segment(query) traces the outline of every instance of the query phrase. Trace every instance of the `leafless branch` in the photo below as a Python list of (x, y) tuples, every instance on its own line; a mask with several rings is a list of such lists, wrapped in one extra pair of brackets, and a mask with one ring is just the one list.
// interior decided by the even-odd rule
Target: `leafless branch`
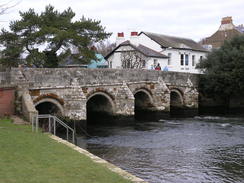
[(96, 45), (97, 51), (99, 53), (103, 55), (104, 56), (105, 56), (109, 53), (116, 47), (115, 43), (111, 43), (108, 41), (103, 41)]
[(18, 5), (21, 1), (22, 0), (20, 0), (16, 2), (14, 0), (10, 0), (12, 1), (8, 1), (7, 3), (0, 4), (0, 15), (2, 15), (6, 13), (6, 11)]
[(135, 69), (140, 69), (145, 67), (145, 60), (143, 55), (136, 51), (123, 51), (122, 53), (121, 51), (121, 56), (122, 68)]

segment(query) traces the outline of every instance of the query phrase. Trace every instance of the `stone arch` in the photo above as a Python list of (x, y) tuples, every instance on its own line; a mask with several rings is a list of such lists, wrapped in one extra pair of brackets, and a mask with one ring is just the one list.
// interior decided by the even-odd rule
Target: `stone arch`
[(108, 94), (109, 93), (102, 91), (104, 92), (98, 91), (100, 92), (94, 92), (89, 95), (88, 94), (87, 101), (87, 102), (93, 97), (97, 95), (100, 95), (106, 98), (110, 103), (112, 107), (112, 111), (114, 112), (115, 107), (114, 98), (112, 98), (112, 96)]
[(148, 94), (149, 97), (150, 95), (151, 99), (153, 95), (150, 89), (147, 88), (147, 86), (141, 86), (143, 87), (138, 87), (134, 89), (132, 93), (134, 94), (134, 95), (140, 91), (142, 91)]
[(89, 127), (90, 124), (93, 124), (106, 122), (110, 121), (111, 117), (114, 115), (115, 111), (115, 104), (113, 98), (111, 98), (111, 96), (104, 92), (98, 91), (100, 92), (94, 92), (87, 97), (86, 107), (87, 115), (87, 126)]
[(92, 96), (99, 94), (103, 95), (109, 99), (114, 102), (115, 98), (115, 96), (111, 94), (111, 93), (104, 89), (98, 88), (95, 89), (89, 92), (86, 96), (87, 100)]
[(64, 105), (64, 100), (57, 95), (53, 93), (49, 93), (47, 94), (43, 94), (34, 99), (33, 102), (36, 103), (43, 99), (47, 99), (48, 98), (53, 99), (57, 101), (62, 105)]
[(183, 92), (180, 90), (176, 88), (174, 88), (170, 90), (170, 106), (177, 107), (182, 107), (184, 105)]
[(142, 121), (146, 120), (150, 120), (153, 115), (152, 114), (153, 108), (154, 110), (153, 98), (150, 92), (147, 90), (143, 88), (141, 88), (134, 91), (135, 105), (135, 119), (138, 120)]
[(48, 98), (43, 98), (37, 101), (34, 101), (35, 108), (37, 109), (40, 114), (53, 114), (62, 115), (64, 114), (64, 110), (63, 105), (60, 103), (61, 102), (55, 99), (51, 98), (46, 97)]
[(150, 90), (143, 88), (139, 88), (141, 89), (136, 89), (133, 93), (134, 97), (135, 97), (137, 93), (142, 93), (146, 94), (146, 95), (148, 98), (151, 104), (153, 104), (153, 99), (151, 91), (148, 91)]
[[(35, 107), (39, 114), (50, 114), (58, 117), (62, 117), (64, 114), (64, 110), (63, 106), (58, 100), (51, 98), (48, 97), (44, 98), (42, 96), (42, 98), (34, 103)], [(50, 130), (49, 127), (48, 119), (40, 119), (39, 122), (39, 127), (41, 127), (43, 131), (47, 131)], [(56, 128), (59, 128), (59, 125), (57, 124)]]

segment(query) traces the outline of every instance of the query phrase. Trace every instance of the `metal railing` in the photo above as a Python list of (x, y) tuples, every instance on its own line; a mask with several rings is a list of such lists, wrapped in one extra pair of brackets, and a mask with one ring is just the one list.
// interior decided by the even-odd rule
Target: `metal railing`
[(66, 124), (58, 118), (55, 116), (47, 114), (43, 115), (39, 115), (33, 116), (32, 123), (32, 129), (33, 133), (34, 131), (38, 132), (39, 124), (39, 119), (48, 119), (48, 129), (49, 133), (52, 133), (53, 130), (53, 133), (56, 137), (57, 127), (57, 123), (64, 127), (66, 130), (66, 140), (69, 141), (69, 136), (71, 131), (72, 135), (72, 143), (75, 144), (75, 133), (74, 129), (73, 129)]

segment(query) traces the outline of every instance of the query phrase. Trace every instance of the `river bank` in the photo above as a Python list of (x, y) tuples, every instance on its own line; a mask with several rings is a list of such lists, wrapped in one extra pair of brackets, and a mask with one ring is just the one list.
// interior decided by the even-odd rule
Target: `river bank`
[(38, 133), (32, 133), (30, 125), (16, 125), (11, 123), (9, 119), (2, 119), (0, 122), (0, 147), (1, 151), (0, 156), (0, 183), (15, 183), (23, 182), (28, 183), (32, 182), (59, 183), (75, 182), (98, 183), (128, 183), (132, 181), (127, 180), (99, 164), (95, 163), (88, 157), (77, 152), (63, 144), (57, 142), (51, 139), (48, 134)]

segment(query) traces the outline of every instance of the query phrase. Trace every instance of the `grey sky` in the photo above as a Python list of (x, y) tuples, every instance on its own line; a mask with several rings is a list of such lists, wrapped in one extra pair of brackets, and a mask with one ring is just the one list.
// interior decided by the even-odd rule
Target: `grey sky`
[[(50, 4), (61, 11), (69, 7), (76, 13), (76, 19), (79, 19), (82, 15), (94, 19), (101, 20), (103, 26), (105, 26), (107, 31), (114, 33), (110, 40), (114, 42), (117, 32), (125, 32), (128, 36), (130, 31), (145, 31), (190, 38), (198, 42), (201, 38), (209, 36), (215, 32), (218, 28), (222, 17), (228, 16), (232, 16), (235, 25), (244, 24), (244, 0), (183, 0), (134, 0), (136, 1), (128, 0), (22, 0), (20, 4), (10, 10), (7, 14), (0, 16), (0, 28), (7, 27), (10, 20), (14, 20), (19, 18), (18, 11), (26, 11), (30, 8), (34, 8), (38, 12), (43, 11), (46, 5)], [(9, 0), (0, 0), (1, 5)]]

